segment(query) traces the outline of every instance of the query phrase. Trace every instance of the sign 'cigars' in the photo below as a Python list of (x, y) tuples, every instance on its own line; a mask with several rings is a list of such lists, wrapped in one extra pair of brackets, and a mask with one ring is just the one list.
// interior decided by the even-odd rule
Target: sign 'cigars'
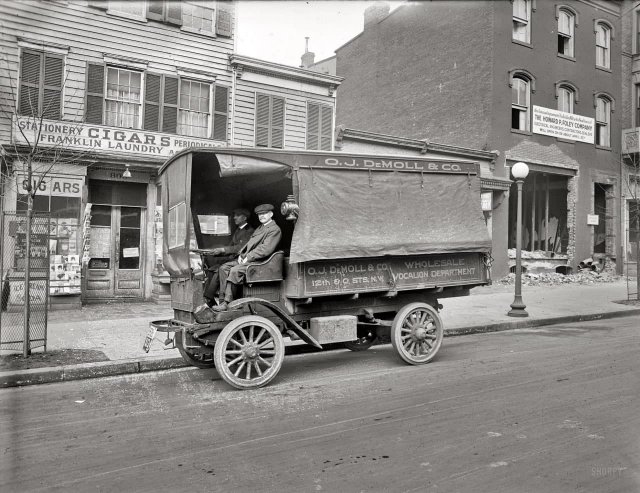
[(44, 120), (40, 121), (26, 116), (16, 116), (14, 120), (13, 136), (15, 144), (28, 144), (33, 145), (37, 139), (41, 147), (54, 146), (60, 149), (74, 149), (145, 155), (158, 157), (164, 159), (171, 156), (184, 148), (200, 146), (209, 147), (220, 147), (227, 143), (200, 138), (160, 133), (131, 129), (122, 129), (89, 124)]

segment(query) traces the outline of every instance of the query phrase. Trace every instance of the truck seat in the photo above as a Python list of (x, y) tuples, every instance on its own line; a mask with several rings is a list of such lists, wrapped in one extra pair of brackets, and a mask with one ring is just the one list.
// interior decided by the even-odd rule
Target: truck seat
[(272, 254), (269, 258), (261, 261), (249, 263), (246, 272), (245, 284), (250, 284), (260, 282), (268, 282), (281, 281), (284, 279), (283, 274), (284, 253), (281, 249)]

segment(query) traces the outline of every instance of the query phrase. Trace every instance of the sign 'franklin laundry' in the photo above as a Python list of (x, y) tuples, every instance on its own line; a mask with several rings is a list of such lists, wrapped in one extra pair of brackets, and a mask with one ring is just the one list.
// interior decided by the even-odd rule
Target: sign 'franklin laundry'
[(40, 146), (54, 146), (60, 149), (70, 149), (89, 150), (152, 156), (164, 159), (185, 148), (198, 146), (217, 147), (224, 146), (227, 142), (220, 142), (199, 138), (151, 132), (141, 130), (125, 129), (86, 124), (45, 120), (41, 122), (36, 119), (25, 116), (16, 116), (14, 120), (13, 136), (15, 144), (34, 144), (37, 138)]

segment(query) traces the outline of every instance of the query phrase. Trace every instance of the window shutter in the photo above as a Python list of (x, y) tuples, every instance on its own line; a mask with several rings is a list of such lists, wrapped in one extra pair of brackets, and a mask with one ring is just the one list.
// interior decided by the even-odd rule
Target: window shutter
[(283, 148), (284, 138), (284, 99), (273, 97), (272, 100), (271, 135), (271, 147), (276, 148)]
[(261, 94), (257, 94), (256, 109), (256, 136), (255, 143), (256, 147), (269, 147), (269, 96)]
[(218, 2), (218, 8), (216, 24), (216, 34), (220, 36), (231, 37), (232, 33), (232, 7), (230, 2)]
[(213, 133), (213, 140), (227, 141), (228, 101), (228, 88), (223, 86), (215, 85), (214, 106)]
[(146, 75), (145, 88), (144, 120), (143, 129), (151, 131), (159, 131), (160, 115), (160, 94), (161, 76), (147, 73)]
[(88, 123), (99, 124), (103, 124), (104, 89), (105, 79), (104, 74), (105, 68), (103, 64), (98, 64), (88, 63), (87, 68), (86, 100), (85, 107), (85, 121)]
[(179, 79), (176, 77), (172, 77), (164, 76), (164, 91), (162, 117), (162, 132), (171, 133), (177, 133), (177, 116)]
[(317, 150), (318, 148), (319, 137), (318, 133), (319, 129), (319, 105), (315, 104), (309, 103), (307, 109), (308, 112), (307, 117), (307, 143), (306, 148), (310, 150)]
[(160, 21), (164, 21), (164, 4), (165, 4), (164, 0), (149, 0), (147, 8), (147, 18), (153, 20)]
[(328, 106), (321, 106), (320, 108), (321, 122), (320, 120), (321, 129), (320, 136), (321, 134), (320, 150), (324, 150), (331, 151), (332, 133), (332, 108)]
[(45, 55), (44, 68), (44, 84), (43, 107), (42, 111), (44, 118), (57, 120), (61, 119), (62, 101), (63, 71), (63, 59), (56, 56)]
[(22, 56), (21, 70), (20, 91), (18, 112), (22, 115), (37, 116), (39, 110), (40, 82), (42, 55), (38, 53), (23, 51)]
[(182, 25), (182, 15), (181, 2), (175, 2), (169, 1), (165, 3), (166, 13), (166, 22), (177, 25)]

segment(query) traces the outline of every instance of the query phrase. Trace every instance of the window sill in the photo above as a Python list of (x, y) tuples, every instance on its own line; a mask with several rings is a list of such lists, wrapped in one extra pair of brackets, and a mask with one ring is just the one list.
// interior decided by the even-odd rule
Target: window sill
[(118, 17), (146, 24), (148, 22), (147, 21), (146, 17), (142, 16), (138, 16), (131, 14), (116, 11), (112, 10), (107, 10), (106, 13), (111, 16)]
[(531, 43), (518, 40), (512, 38), (512, 43), (515, 44), (531, 49), (533, 49), (533, 47)]
[(575, 56), (570, 56), (559, 53), (557, 53), (557, 57), (560, 58), (562, 58), (569, 61), (576, 62), (576, 60)]
[(612, 70), (609, 68), (602, 66), (597, 65), (594, 67), (598, 70), (610, 73), (612, 73)]
[(511, 128), (511, 133), (513, 133), (523, 135), (532, 135), (532, 132), (528, 130), (524, 130), (516, 129)]
[(613, 149), (609, 146), (602, 146), (597, 144), (596, 143), (595, 148), (600, 150), (607, 151), (611, 152), (612, 150)]
[(215, 32), (209, 32), (183, 26), (181, 26), (180, 29), (181, 31), (190, 33), (198, 35), (209, 38), (216, 38), (216, 36)]

